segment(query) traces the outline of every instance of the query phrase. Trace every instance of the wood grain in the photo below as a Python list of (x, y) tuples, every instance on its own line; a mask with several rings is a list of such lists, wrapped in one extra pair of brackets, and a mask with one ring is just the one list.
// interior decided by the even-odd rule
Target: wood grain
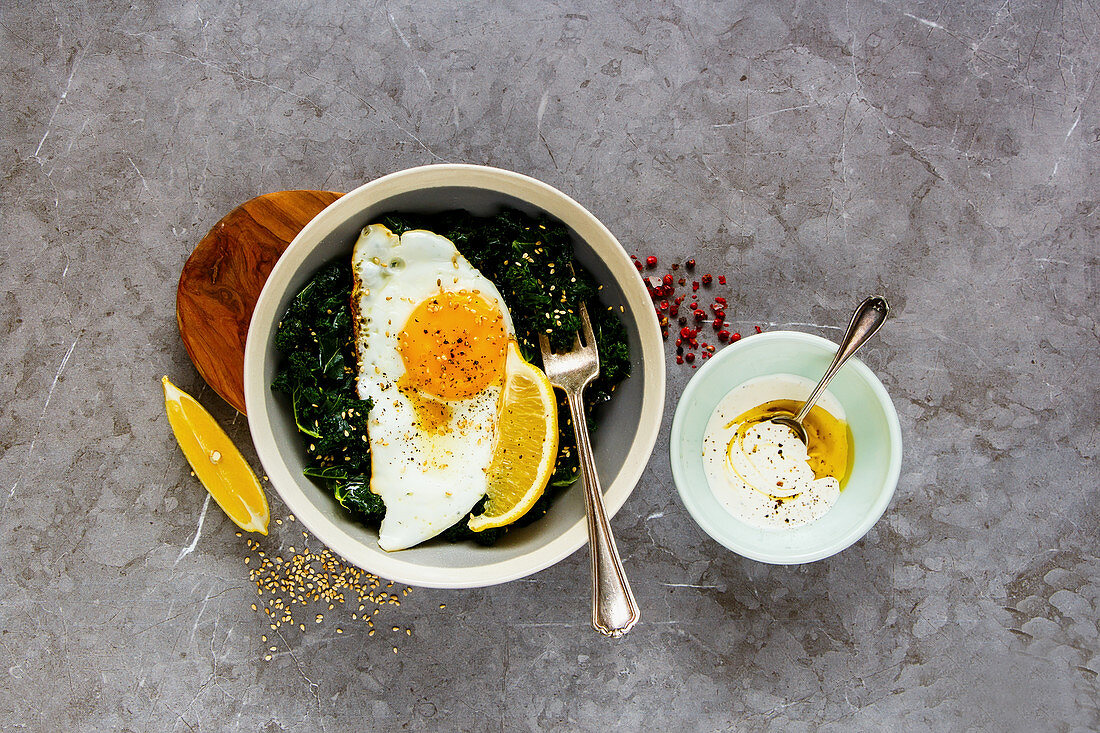
[(203, 379), (228, 403), (244, 415), (243, 363), (246, 338), (253, 309), (264, 284), (276, 262), (290, 242), (307, 223), (342, 194), (324, 191), (299, 190), (270, 193), (252, 199), (237, 207), (216, 224), (198, 244), (182, 269), (177, 291), (177, 322), (186, 350)]

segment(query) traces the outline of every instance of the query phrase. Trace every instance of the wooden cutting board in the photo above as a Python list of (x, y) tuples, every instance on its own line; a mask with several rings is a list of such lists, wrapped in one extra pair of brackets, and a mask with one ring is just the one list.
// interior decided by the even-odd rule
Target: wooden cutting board
[(201, 240), (183, 267), (177, 290), (177, 322), (186, 349), (199, 374), (220, 396), (241, 413), (245, 413), (243, 374), (244, 349), (251, 316), (261, 290), (276, 261), (302, 228), (342, 194), (328, 191), (296, 190), (265, 194), (241, 204), (218, 222)]

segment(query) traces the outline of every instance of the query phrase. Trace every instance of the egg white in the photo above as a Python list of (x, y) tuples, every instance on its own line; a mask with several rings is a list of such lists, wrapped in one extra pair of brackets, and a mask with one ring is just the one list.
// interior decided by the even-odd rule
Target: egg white
[(477, 291), (501, 310), (507, 335), (514, 338), (514, 328), (507, 309), (496, 287), (459, 253), (450, 240), (426, 230), (412, 230), (399, 237), (380, 224), (365, 227), (353, 251), (352, 266), (355, 279), (356, 345), (359, 362), (358, 391), (361, 398), (374, 401), (368, 417), (368, 438), (371, 451), (371, 490), (381, 496), (387, 509), (379, 531), (379, 546), (388, 551), (409, 548), (436, 535), (465, 516), (486, 493), (487, 471), (493, 456), (501, 383), (493, 383), (469, 399), (447, 401), (448, 421), (440, 430), (426, 431), (418, 425), (418, 412), (412, 400), (396, 386), (406, 371), (398, 346), (398, 337), (416, 306), (439, 291)]

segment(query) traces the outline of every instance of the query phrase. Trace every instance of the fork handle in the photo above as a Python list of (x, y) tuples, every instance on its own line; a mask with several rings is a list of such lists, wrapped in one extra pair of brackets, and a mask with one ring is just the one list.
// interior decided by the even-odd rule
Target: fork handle
[(582, 390), (566, 393), (575, 431), (585, 500), (592, 572), (592, 625), (598, 632), (613, 637), (619, 637), (631, 629), (638, 619), (639, 610), (623, 568), (603, 505), (602, 494), (589, 437), (582, 398)]

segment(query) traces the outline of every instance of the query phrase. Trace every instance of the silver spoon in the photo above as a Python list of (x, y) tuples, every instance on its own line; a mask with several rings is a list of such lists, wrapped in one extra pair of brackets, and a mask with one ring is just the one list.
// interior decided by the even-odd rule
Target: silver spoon
[(802, 423), (831, 380), (847, 360), (875, 334), (885, 321), (889, 308), (885, 298), (874, 296), (863, 301), (855, 310), (846, 332), (841, 342), (833, 361), (807, 400), (795, 416), (775, 415), (770, 421), (790, 428), (805, 445), (809, 440)]

